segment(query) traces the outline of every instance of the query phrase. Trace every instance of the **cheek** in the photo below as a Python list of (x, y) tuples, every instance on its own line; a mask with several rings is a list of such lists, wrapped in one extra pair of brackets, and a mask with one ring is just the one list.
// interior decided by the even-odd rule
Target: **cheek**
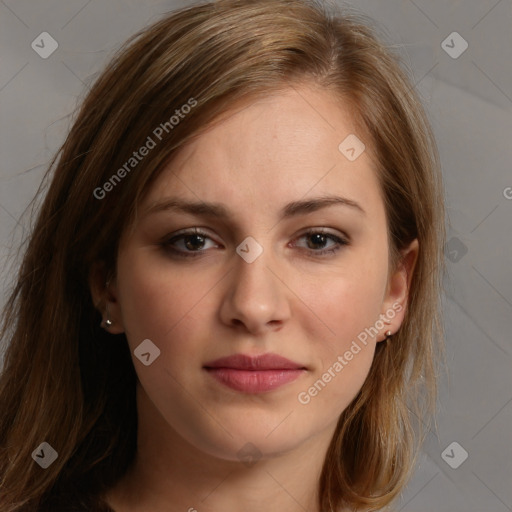
[[(331, 345), (337, 345), (341, 350), (347, 340), (351, 339), (367, 327), (374, 325), (380, 314), (387, 281), (387, 261), (386, 257), (377, 258), (354, 253), (341, 265), (328, 274), (321, 276), (315, 275), (308, 279), (301, 276), (297, 281), (297, 288), (301, 299), (308, 308), (309, 312), (305, 318), (310, 319), (309, 330), (315, 329), (321, 332)], [(318, 324), (323, 324), (322, 330)]]
[(327, 415), (333, 420), (347, 407), (364, 383), (372, 363), (377, 339), (373, 330), (381, 312), (382, 300), (385, 290), (387, 278), (387, 259), (360, 256), (358, 263), (350, 266), (350, 271), (339, 270), (330, 278), (303, 283), (301, 298), (309, 307), (300, 321), (304, 332), (309, 332), (314, 342), (314, 350), (316, 362), (315, 369), (306, 385), (302, 389), (302, 394), (297, 397), (300, 404), (319, 416)]
[(119, 258), (118, 264), (119, 296), (124, 327), (130, 346), (135, 345), (146, 338), (152, 339), (160, 347), (173, 348), (166, 341), (171, 338), (175, 339), (177, 334), (188, 325), (189, 329), (192, 325), (202, 325), (199, 316), (207, 301), (207, 292), (214, 288), (216, 281), (198, 272), (181, 272), (169, 264), (163, 262), (162, 258), (148, 255), (146, 250), (134, 251)]

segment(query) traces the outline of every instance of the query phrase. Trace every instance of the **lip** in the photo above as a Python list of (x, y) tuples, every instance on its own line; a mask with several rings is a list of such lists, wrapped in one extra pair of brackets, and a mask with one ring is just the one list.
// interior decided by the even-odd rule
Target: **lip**
[(308, 370), (305, 366), (275, 354), (266, 354), (258, 356), (250, 356), (242, 354), (236, 354), (231, 356), (225, 357), (206, 363), (203, 368), (218, 381), (234, 390), (249, 393), (259, 393), (271, 391), (298, 378)]
[(204, 367), (209, 368), (226, 368), (240, 370), (289, 370), (306, 369), (305, 366), (285, 358), (276, 354), (268, 353), (262, 355), (252, 356), (241, 354), (236, 354), (211, 361), (205, 364)]

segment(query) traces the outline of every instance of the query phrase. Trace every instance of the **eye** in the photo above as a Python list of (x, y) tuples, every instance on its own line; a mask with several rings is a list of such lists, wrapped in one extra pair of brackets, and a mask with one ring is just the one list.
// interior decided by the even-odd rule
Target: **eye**
[[(182, 231), (162, 241), (160, 245), (168, 252), (177, 257), (196, 257), (201, 256), (209, 247), (207, 241), (212, 239), (206, 232), (202, 231), (198, 228)], [(301, 235), (298, 239), (307, 239), (307, 246), (306, 251), (315, 256), (324, 256), (328, 254), (334, 254), (344, 246), (349, 245), (349, 241), (346, 239), (333, 233), (330, 233), (320, 228), (315, 229), (311, 229)], [(325, 248), (325, 246), (329, 241), (332, 243)], [(213, 247), (219, 247), (214, 242)]]
[[(322, 256), (328, 254), (334, 254), (342, 248), (342, 246), (349, 245), (348, 240), (333, 233), (328, 232), (323, 229), (310, 229), (298, 238), (299, 240), (305, 238), (307, 239), (308, 252), (312, 253), (315, 256)], [(334, 242), (327, 248), (324, 248), (328, 241)]]
[(193, 257), (200, 256), (203, 251), (205, 250), (206, 240), (212, 240), (207, 233), (204, 232), (197, 228), (192, 230), (184, 231), (173, 236), (163, 241), (161, 245), (168, 251), (180, 257)]

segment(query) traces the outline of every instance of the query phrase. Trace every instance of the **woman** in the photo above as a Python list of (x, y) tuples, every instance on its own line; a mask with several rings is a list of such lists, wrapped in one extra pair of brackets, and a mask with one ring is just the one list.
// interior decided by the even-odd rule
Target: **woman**
[(172, 13), (130, 40), (92, 87), (66, 140), (48, 171), (49, 187), (28, 243), (16, 285), (5, 309), (2, 339), (8, 346), (0, 383), (1, 511), (113, 510), (117, 512), (178, 510), (313, 511), (378, 510), (392, 502), (408, 480), (421, 435), (419, 417), (427, 424), (435, 404), (437, 359), (442, 337), (438, 303), (444, 234), (442, 188), (435, 144), (423, 109), (396, 58), (379, 43), (366, 23), (353, 14), (329, 14), (315, 3), (298, 0), (228, 0), (192, 6)]

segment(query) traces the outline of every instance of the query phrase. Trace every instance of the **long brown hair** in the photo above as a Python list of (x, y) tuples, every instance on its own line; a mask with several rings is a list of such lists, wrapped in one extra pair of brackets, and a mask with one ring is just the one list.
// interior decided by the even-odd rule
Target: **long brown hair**
[[(197, 4), (172, 13), (127, 41), (86, 96), (68, 136), (49, 167), (38, 196), (45, 195), (29, 239), (15, 284), (4, 311), (1, 338), (7, 346), (0, 386), (0, 508), (5, 512), (54, 509), (78, 501), (89, 507), (99, 506), (99, 496), (115, 484), (135, 458), (137, 425), (135, 394), (136, 376), (124, 334), (112, 336), (100, 328), (101, 315), (92, 301), (87, 279), (93, 267), (100, 264), (105, 274), (115, 274), (119, 236), (137, 216), (137, 206), (163, 167), (179, 149), (237, 101), (281, 90), (305, 80), (317, 84), (351, 106), (377, 167), (387, 214), (392, 268), (400, 263), (400, 251), (417, 237), (420, 249), (410, 288), (406, 317), (391, 343), (378, 343), (371, 370), (360, 392), (341, 415), (319, 481), (319, 510), (376, 510), (391, 502), (406, 484), (418, 450), (422, 423), (427, 424), (435, 409), (436, 376), (442, 344), (439, 297), (443, 267), (444, 221), (443, 194), (436, 146), (423, 108), (406, 73), (401, 69), (398, 57), (378, 40), (367, 19), (352, 12), (330, 12), (313, 0), (220, 0), (214, 3)], [(45, 470), (35, 463), (30, 454), (44, 441), (57, 451), (58, 458)], [(133, 152), (147, 143), (150, 136), (155, 144), (145, 157), (127, 167)], [(177, 110), (187, 113), (176, 122), (170, 120)]]

